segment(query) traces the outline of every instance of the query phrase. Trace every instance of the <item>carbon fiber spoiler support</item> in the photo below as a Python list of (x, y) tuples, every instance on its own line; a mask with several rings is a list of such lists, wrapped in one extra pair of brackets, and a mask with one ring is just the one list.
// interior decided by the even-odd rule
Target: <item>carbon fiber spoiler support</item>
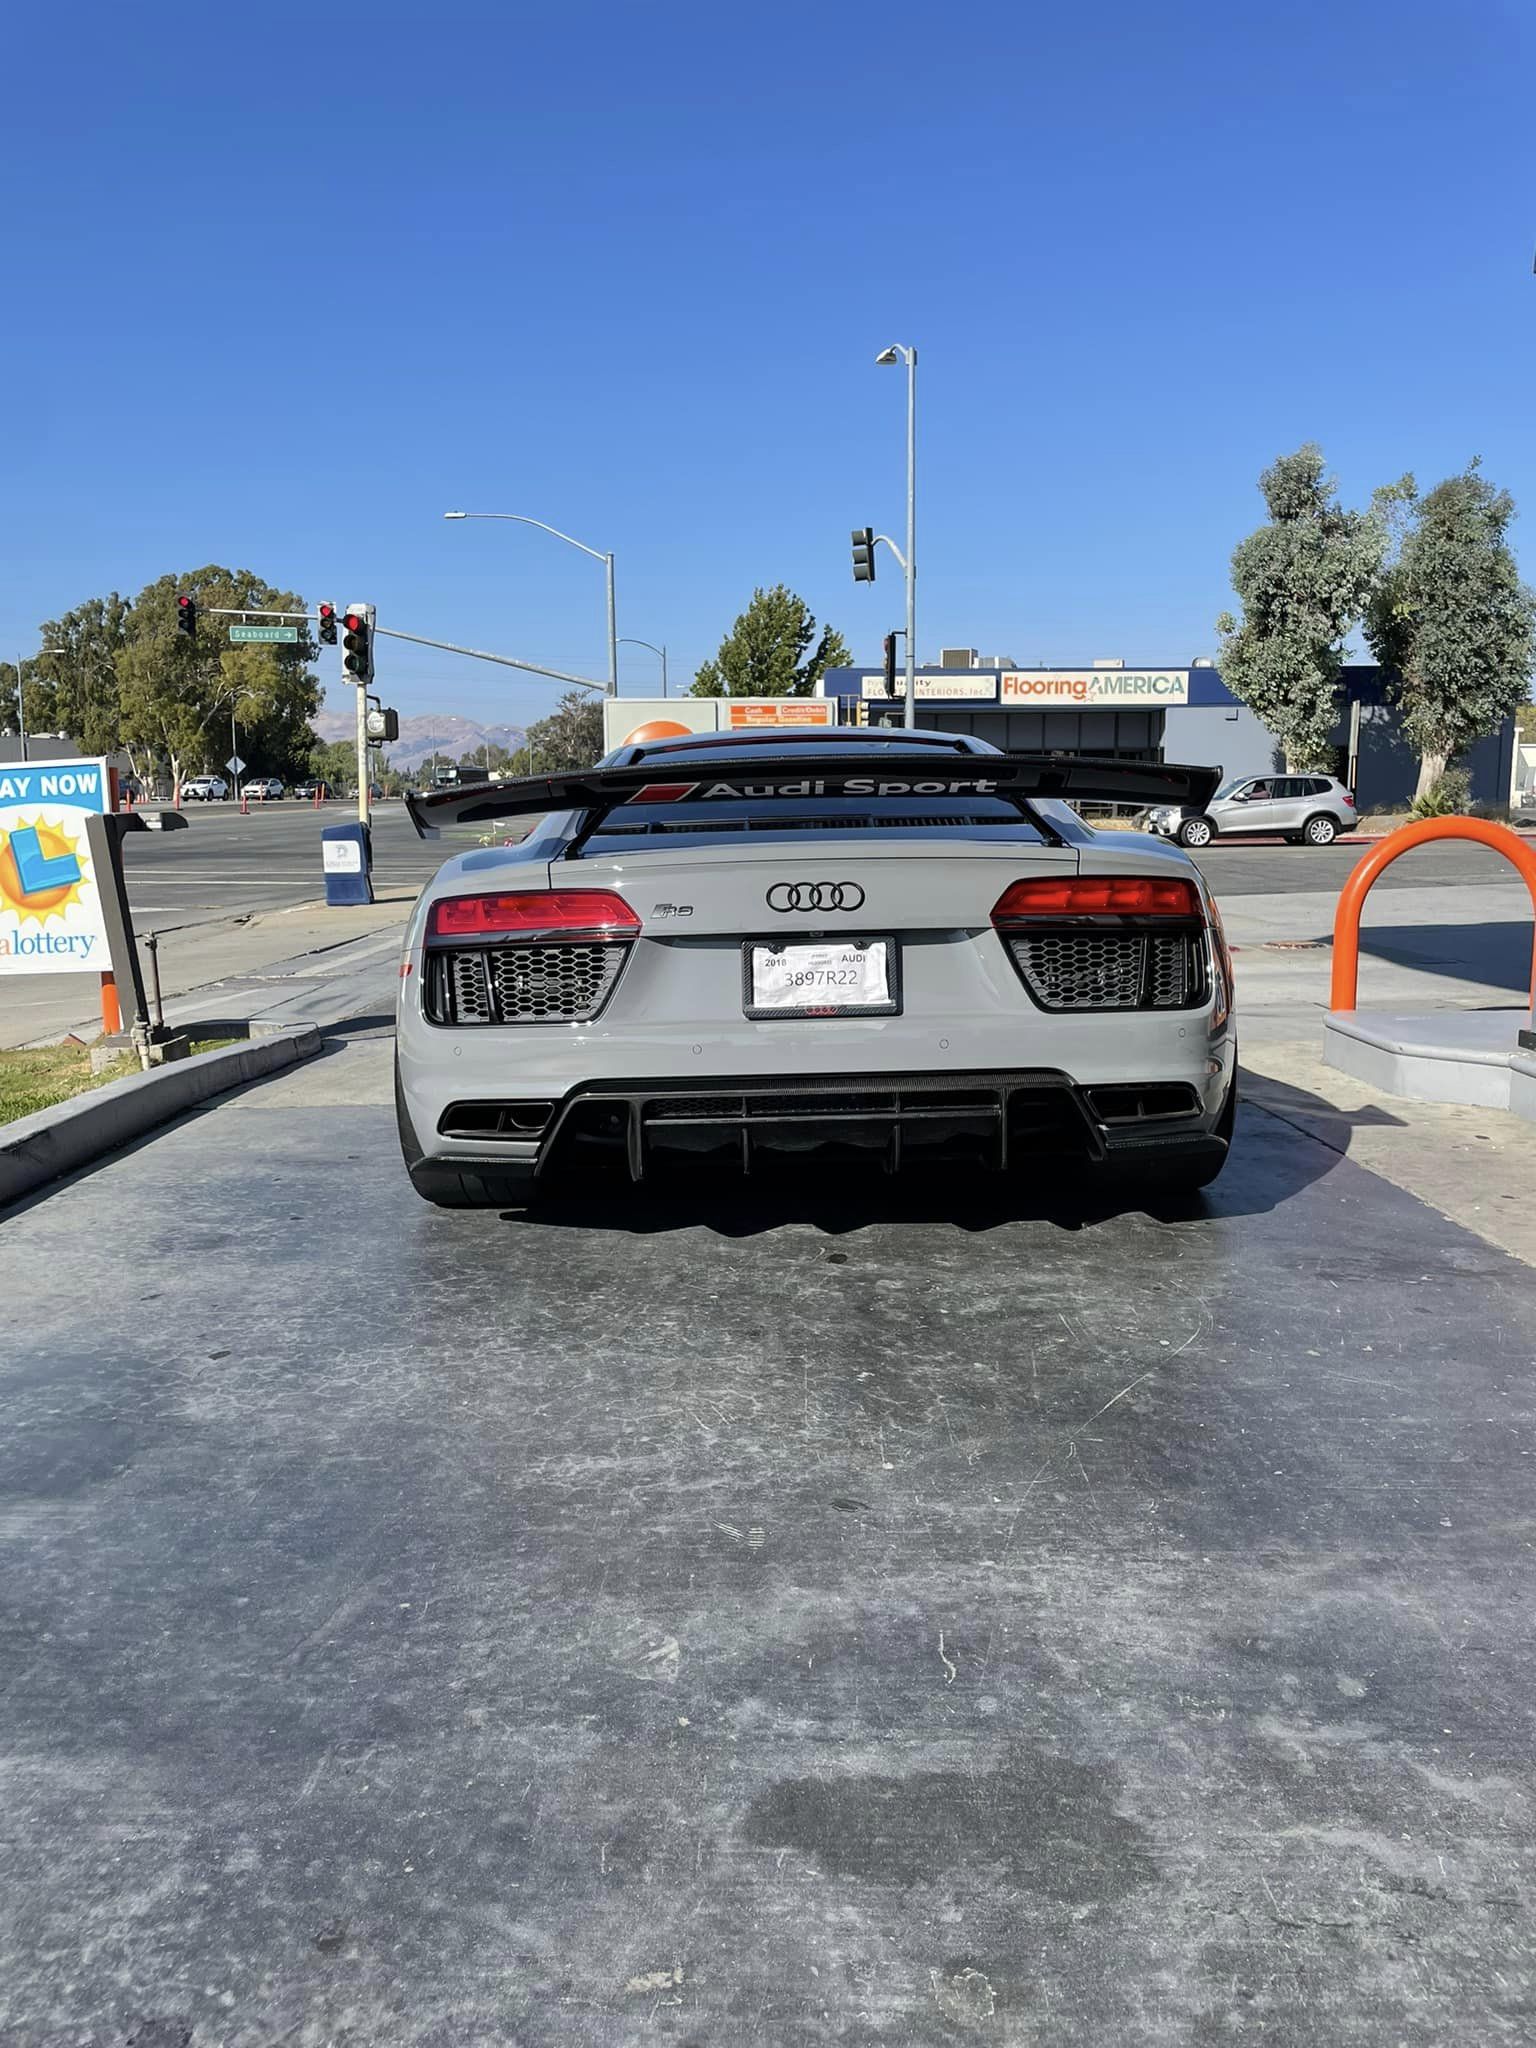
[(802, 745), (773, 755), (758, 747), (737, 752), (677, 748), (653, 766), (645, 761), (431, 792), (406, 799), (409, 815), (420, 837), (435, 838), (444, 825), (471, 824), (571, 810), (586, 810), (581, 837), (590, 837), (605, 816), (628, 803), (683, 804), (696, 811), (713, 801), (804, 801), (821, 797), (916, 797), (972, 794), (996, 796), (1027, 809), (1031, 798), (1205, 807), (1220, 782), (1220, 769), (1057, 753), (978, 754), (938, 748), (882, 752), (872, 747), (811, 756)]

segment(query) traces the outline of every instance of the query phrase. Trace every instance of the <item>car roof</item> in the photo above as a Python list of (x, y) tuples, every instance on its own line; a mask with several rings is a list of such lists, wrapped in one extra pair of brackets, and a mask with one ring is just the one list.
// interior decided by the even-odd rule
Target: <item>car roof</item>
[(845, 752), (864, 746), (887, 752), (949, 750), (971, 754), (998, 752), (988, 743), (968, 735), (927, 728), (787, 725), (748, 728), (739, 730), (668, 735), (641, 742), (627, 742), (617, 747), (605, 758), (610, 766), (716, 749), (737, 753), (763, 748), (780, 754), (803, 747)]

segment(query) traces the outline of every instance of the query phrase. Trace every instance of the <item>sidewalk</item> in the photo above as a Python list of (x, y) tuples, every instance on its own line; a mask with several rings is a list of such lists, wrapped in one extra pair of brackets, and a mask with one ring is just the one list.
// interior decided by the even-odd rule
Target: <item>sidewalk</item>
[[(352, 1000), (393, 1009), (395, 961), (401, 931), (414, 899), (412, 891), (395, 891), (366, 906), (331, 908), (316, 902), (191, 925), (162, 935), (159, 956), (166, 1022), (173, 1025), (194, 1023), (243, 1029), (251, 1020), (313, 992), (321, 1009)], [(49, 1043), (71, 1034), (90, 1041), (101, 1029), (95, 979), (86, 975), (48, 975), (8, 981), (0, 1027), (0, 1048)], [(140, 954), (147, 996), (151, 987), (149, 959), (141, 939)], [(284, 1021), (338, 1021), (345, 1009), (328, 1016), (292, 1016)]]
[[(1504, 1111), (1422, 1103), (1386, 1094), (1322, 1063), (1323, 1020), (1328, 1011), (1335, 892), (1230, 898), (1223, 915), (1234, 951), (1243, 1100), (1273, 1114), (1528, 1264), (1536, 1263), (1536, 1151), (1531, 1124)], [(1529, 995), (1531, 909), (1523, 883), (1426, 885), (1373, 895), (1362, 931), (1360, 998), (1369, 1007), (1398, 1010), (1524, 1009)]]

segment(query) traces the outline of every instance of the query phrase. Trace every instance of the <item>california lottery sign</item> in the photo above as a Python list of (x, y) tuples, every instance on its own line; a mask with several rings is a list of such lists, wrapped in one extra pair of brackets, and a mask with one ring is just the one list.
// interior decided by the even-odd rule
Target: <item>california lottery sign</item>
[(109, 786), (105, 760), (74, 760), (0, 764), (0, 975), (76, 971), (110, 972), (108, 940), (86, 830), (87, 817), (108, 808)]

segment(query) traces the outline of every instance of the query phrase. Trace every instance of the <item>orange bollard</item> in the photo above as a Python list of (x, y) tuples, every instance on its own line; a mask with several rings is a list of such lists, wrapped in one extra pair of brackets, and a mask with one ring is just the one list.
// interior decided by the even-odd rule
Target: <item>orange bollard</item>
[(121, 1010), (114, 976), (110, 973), (102, 973), (100, 977), (100, 1002), (103, 1032), (109, 1036), (122, 1031)]
[[(1353, 1012), (1357, 1008), (1360, 917), (1367, 894), (1386, 867), (1403, 853), (1425, 843), (1459, 839), (1483, 845), (1507, 858), (1526, 883), (1536, 917), (1536, 850), (1510, 828), (1492, 821), (1462, 816), (1417, 820), (1390, 833), (1357, 863), (1341, 892), (1334, 926), (1330, 1008), (1333, 1012)], [(1536, 1013), (1536, 946), (1533, 942), (1531, 1005)]]

